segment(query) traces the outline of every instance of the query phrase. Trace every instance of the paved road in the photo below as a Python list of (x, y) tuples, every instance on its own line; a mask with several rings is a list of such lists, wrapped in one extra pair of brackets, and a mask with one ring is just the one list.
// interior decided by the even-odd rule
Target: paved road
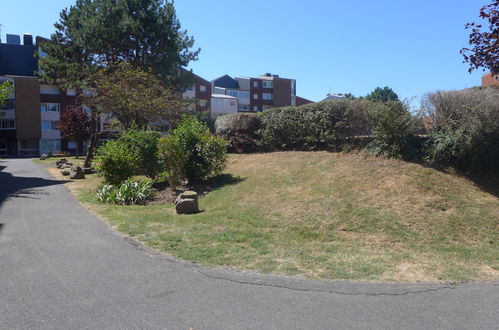
[(152, 255), (144, 249), (112, 232), (102, 221), (86, 212), (68, 193), (65, 187), (51, 177), (44, 169), (28, 160), (7, 160), (0, 163), (0, 329), (153, 329), (157, 328), (178, 329), (363, 329), (499, 329), (499, 283), (465, 284), (374, 284), (342, 282), (311, 281), (213, 269), (173, 260), (164, 256)]

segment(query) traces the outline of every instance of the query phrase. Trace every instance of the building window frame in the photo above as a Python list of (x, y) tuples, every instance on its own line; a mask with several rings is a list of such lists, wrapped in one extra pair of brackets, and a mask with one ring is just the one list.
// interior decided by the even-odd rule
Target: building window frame
[(273, 82), (268, 80), (264, 80), (263, 82), (262, 80), (262, 88), (266, 88), (270, 89), (273, 88)]
[(262, 100), (266, 100), (268, 101), (273, 100), (273, 94), (271, 93), (262, 93)]
[(40, 111), (43, 112), (60, 112), (60, 103), (40, 103)]

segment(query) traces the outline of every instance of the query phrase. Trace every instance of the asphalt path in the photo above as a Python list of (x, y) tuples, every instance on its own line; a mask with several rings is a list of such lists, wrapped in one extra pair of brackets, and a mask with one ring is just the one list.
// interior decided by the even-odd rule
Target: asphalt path
[(382, 284), (339, 281), (316, 281), (205, 267), (156, 254), (136, 243), (115, 233), (100, 219), (90, 214), (71, 196), (66, 187), (30, 159), (0, 160), (0, 329), (284, 329), (499, 329), (499, 282), (477, 283)]

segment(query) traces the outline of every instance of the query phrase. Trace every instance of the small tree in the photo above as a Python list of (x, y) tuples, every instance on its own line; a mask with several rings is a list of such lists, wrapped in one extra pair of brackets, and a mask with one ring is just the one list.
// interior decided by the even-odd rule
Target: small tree
[(164, 86), (154, 75), (139, 68), (135, 67), (128, 63), (120, 63), (113, 66), (101, 69), (98, 72), (94, 83), (96, 87), (93, 94), (85, 98), (84, 102), (94, 107), (101, 113), (108, 113), (122, 124), (126, 130), (133, 127), (144, 128), (150, 123), (155, 121), (162, 122), (176, 122), (179, 118), (181, 112), (185, 109), (184, 102), (173, 90)]
[(79, 144), (82, 143), (90, 137), (91, 121), (89, 116), (86, 111), (81, 108), (83, 107), (68, 107), (61, 115), (60, 127), (61, 131), (63, 137), (69, 139), (76, 141), (76, 158), (79, 154)]
[(399, 98), (397, 94), (389, 87), (385, 86), (384, 88), (378, 87), (371, 92), (371, 93), (366, 96), (366, 99), (372, 101), (380, 101), (384, 102), (395, 101), (399, 101)]
[(488, 21), (488, 30), (482, 30), (482, 25), (475, 23), (469, 23), (464, 27), (471, 30), (469, 41), (471, 48), (464, 48), (460, 51), (464, 58), (464, 62), (468, 62), (470, 66), (469, 73), (478, 68), (488, 69), (495, 76), (499, 75), (499, 0), (494, 0), (490, 4), (483, 6), (480, 10), (480, 18)]

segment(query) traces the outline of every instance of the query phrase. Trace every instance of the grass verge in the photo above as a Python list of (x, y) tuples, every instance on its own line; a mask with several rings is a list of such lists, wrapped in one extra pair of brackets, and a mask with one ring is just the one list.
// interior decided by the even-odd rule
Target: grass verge
[[(488, 280), (499, 278), (499, 198), (494, 194), (483, 190), (465, 178), (409, 163), (357, 155), (320, 152), (285, 152), (247, 155), (231, 155), (227, 174), (239, 179), (237, 183), (220, 187), (199, 200), (204, 212), (193, 215), (175, 215), (173, 205), (123, 206), (101, 204), (92, 197), (100, 179), (93, 174), (84, 180), (67, 183), (69, 187), (85, 205), (108, 221), (113, 228), (156, 249), (180, 258), (208, 265), (221, 266), (287, 275), (299, 275), (312, 278), (384, 281)], [(60, 177), (57, 170), (49, 169), (53, 174)]]

